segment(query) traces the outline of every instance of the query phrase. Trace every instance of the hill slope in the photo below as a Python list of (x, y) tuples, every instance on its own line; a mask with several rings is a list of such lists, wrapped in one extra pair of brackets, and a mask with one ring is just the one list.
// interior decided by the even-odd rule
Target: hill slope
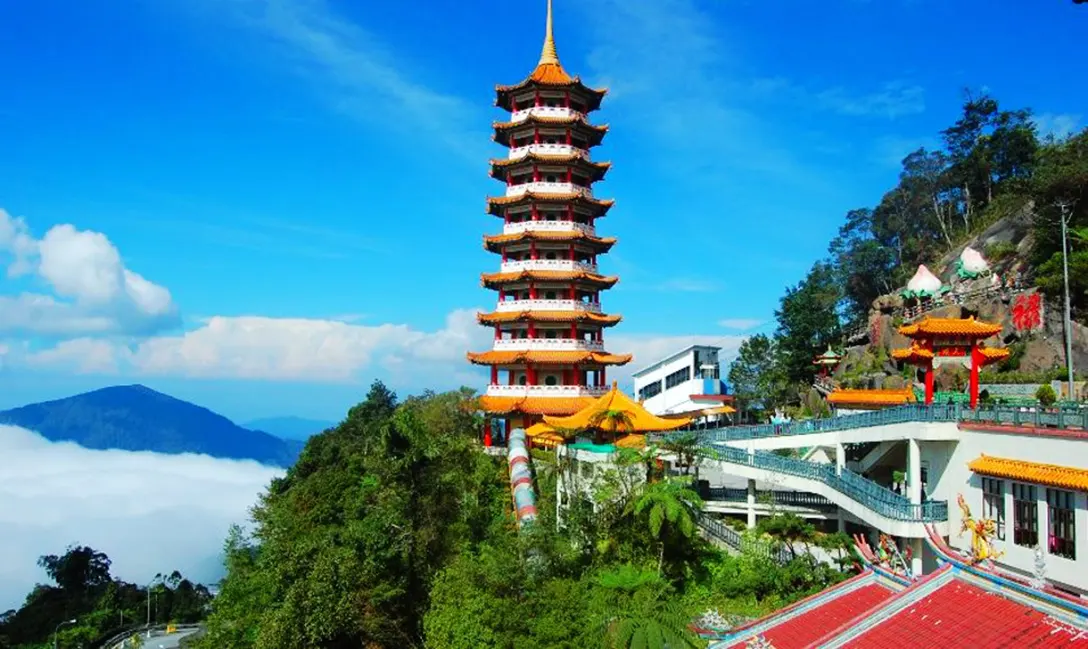
[(250, 421), (243, 424), (247, 429), (269, 433), (283, 439), (292, 440), (304, 440), (329, 428), (335, 427), (336, 423), (288, 416), (261, 419)]
[(242, 428), (226, 418), (205, 408), (168, 396), (141, 385), (110, 387), (58, 400), (34, 404), (0, 412), (0, 423), (18, 426), (32, 430), (53, 441), (71, 441), (89, 449), (118, 449), (134, 451), (151, 451), (168, 454), (195, 453), (230, 459), (251, 459), (265, 464), (286, 467), (291, 465), (297, 457), (301, 445), (283, 440), (267, 433)]

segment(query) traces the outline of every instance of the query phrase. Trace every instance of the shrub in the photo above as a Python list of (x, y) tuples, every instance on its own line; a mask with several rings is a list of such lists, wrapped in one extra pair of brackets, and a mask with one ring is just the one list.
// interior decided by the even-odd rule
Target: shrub
[(1043, 407), (1048, 407), (1054, 404), (1057, 400), (1057, 395), (1054, 390), (1050, 385), (1041, 385), (1035, 393), (1035, 397)]

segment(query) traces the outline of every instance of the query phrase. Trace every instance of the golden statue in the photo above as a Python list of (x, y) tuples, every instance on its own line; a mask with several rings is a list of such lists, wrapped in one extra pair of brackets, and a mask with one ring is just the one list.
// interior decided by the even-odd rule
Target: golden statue
[(968, 564), (973, 565), (998, 558), (1005, 553), (994, 550), (991, 540), (996, 535), (996, 522), (991, 519), (974, 519), (962, 494), (959, 494), (957, 501), (962, 513), (960, 536), (967, 531), (972, 532), (971, 555)]

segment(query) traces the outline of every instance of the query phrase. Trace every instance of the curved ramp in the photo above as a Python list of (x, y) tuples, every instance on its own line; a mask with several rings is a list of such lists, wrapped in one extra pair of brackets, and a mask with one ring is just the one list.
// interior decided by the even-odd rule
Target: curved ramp
[(856, 518), (889, 534), (906, 538), (924, 538), (928, 536), (926, 525), (931, 524), (947, 529), (948, 505), (946, 501), (929, 501), (915, 505), (905, 497), (845, 469), (838, 472), (835, 467), (781, 456), (773, 453), (757, 451), (752, 453), (731, 446), (703, 447), (703, 456), (729, 465), (726, 470), (732, 474), (760, 481), (780, 483), (785, 488), (819, 494)]
[(529, 464), (529, 455), (526, 442), (526, 434), (524, 429), (519, 428), (511, 431), (508, 440), (508, 459), (512, 496), (517, 518), (519, 529), (531, 524), (536, 518), (537, 514), (535, 495), (532, 486), (532, 479)]

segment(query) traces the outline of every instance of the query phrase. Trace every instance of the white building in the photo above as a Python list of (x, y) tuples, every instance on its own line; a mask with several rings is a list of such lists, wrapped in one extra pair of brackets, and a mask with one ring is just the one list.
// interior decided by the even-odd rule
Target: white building
[(650, 413), (660, 416), (684, 413), (693, 413), (712, 409), (731, 403), (732, 399), (720, 378), (719, 355), (720, 347), (703, 345), (693, 345), (654, 363), (634, 373), (634, 389), (636, 397)]

